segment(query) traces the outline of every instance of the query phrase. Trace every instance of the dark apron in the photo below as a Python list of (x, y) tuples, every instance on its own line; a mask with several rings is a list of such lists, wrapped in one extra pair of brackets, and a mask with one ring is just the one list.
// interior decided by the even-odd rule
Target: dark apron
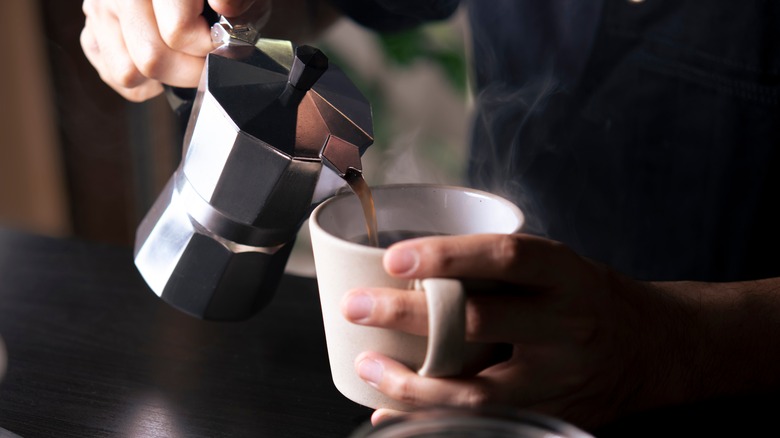
[[(478, 96), (470, 174), (475, 186), (505, 194), (518, 202), (529, 216), (527, 231), (564, 242), (583, 255), (602, 261), (622, 272), (641, 279), (725, 281), (780, 276), (780, 154), (780, 2), (755, 0), (646, 0), (637, 4), (626, 0), (604, 0), (583, 8), (581, 0), (544, 2), (515, 0), (503, 2), (472, 1), (471, 5)], [(550, 14), (580, 7), (563, 20), (550, 19)]]

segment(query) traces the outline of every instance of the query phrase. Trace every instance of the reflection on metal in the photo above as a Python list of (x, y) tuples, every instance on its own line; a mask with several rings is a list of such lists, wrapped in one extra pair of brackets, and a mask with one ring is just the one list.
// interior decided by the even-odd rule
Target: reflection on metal
[(339, 68), (329, 63), (323, 52), (308, 46), (295, 46), (289, 41), (259, 39), (254, 46), (245, 43), (255, 39), (250, 28), (236, 38), (236, 28), (222, 19), (212, 30), (223, 44), (208, 55), (184, 139), (182, 162), (136, 231), (135, 264), (153, 291), (174, 306), (201, 319), (234, 320), (250, 317), (271, 299), (299, 228), (315, 204), (334, 194), (345, 182), (330, 170), (343, 176), (347, 169), (360, 170), (360, 157), (373, 141), (371, 109), (366, 99)]
[(211, 27), (212, 43), (218, 45), (226, 44), (255, 45), (260, 36), (259, 31), (254, 24), (234, 24), (224, 17), (220, 17), (219, 21)]

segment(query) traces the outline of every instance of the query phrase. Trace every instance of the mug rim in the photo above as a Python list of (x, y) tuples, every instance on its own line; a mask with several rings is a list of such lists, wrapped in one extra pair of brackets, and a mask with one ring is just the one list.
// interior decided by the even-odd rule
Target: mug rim
[[(525, 224), (525, 216), (522, 210), (513, 202), (500, 195), (482, 190), (464, 186), (460, 186), (448, 184), (426, 183), (394, 183), (372, 186), (370, 186), (370, 192), (402, 189), (406, 188), (413, 189), (436, 189), (469, 193), (475, 195), (491, 199), (498, 202), (509, 209), (518, 220), (519, 225), (510, 233), (516, 233), (520, 231)], [(326, 236), (328, 240), (334, 240), (350, 247), (358, 247), (370, 252), (374, 251), (383, 252), (387, 250), (386, 248), (379, 248), (351, 241), (333, 234), (320, 225), (318, 218), (322, 211), (332, 204), (338, 202), (342, 199), (357, 196), (351, 189), (344, 189), (343, 191), (327, 199), (314, 208), (310, 216), (310, 226), (316, 228), (320, 234)]]

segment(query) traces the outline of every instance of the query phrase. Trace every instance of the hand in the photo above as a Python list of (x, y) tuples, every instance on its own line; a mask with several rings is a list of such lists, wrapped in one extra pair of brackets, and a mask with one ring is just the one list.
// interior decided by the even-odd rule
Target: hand
[[(81, 35), (81, 45), (86, 56), (105, 82), (128, 100), (144, 101), (163, 92), (163, 84), (179, 87), (196, 87), (200, 78), (206, 54), (213, 50), (210, 34), (210, 25), (202, 15), (204, 0), (84, 0), (83, 9), (86, 19)], [(210, 4), (216, 13), (229, 17), (245, 17), (260, 21), (270, 13), (271, 0), (210, 0)]]
[[(604, 424), (627, 410), (670, 400), (637, 399), (646, 387), (661, 382), (675, 388), (674, 374), (657, 365), (664, 353), (685, 355), (664, 344), (672, 334), (666, 333), (668, 317), (662, 316), (668, 306), (668, 296), (651, 291), (650, 285), (633, 281), (576, 254), (561, 244), (541, 238), (520, 234), (511, 236), (485, 235), (422, 238), (399, 243), (389, 249), (384, 259), (386, 272), (404, 278), (450, 277), (492, 281), (493, 290), (469, 292), (467, 303), (467, 339), (476, 341), (505, 342), (513, 345), (512, 357), (469, 378), (425, 378), (401, 364), (375, 352), (364, 352), (356, 360), (356, 370), (361, 377), (389, 396), (416, 406), (455, 405), (470, 407), (495, 404), (531, 409), (559, 417), (585, 428)], [(342, 304), (343, 315), (353, 323), (395, 329), (421, 335), (427, 334), (427, 314), (424, 293), (378, 288), (349, 291)], [(374, 424), (396, 413), (380, 408), (372, 417)]]

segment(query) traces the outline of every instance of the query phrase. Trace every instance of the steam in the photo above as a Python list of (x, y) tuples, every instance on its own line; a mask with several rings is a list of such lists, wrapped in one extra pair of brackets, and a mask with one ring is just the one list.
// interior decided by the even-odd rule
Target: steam
[(474, 100), (474, 117), (471, 158), (469, 162), (470, 183), (474, 186), (504, 196), (518, 204), (526, 215), (526, 231), (541, 235), (549, 235), (544, 219), (561, 212), (543, 211), (542, 186), (559, 185), (564, 160), (556, 142), (561, 140), (558, 123), (566, 113), (566, 93), (579, 81), (588, 59), (602, 8), (602, 1), (583, 2), (574, 0), (560, 0), (545, 2), (522, 2), (514, 0), (494, 0), (488, 8), (484, 2), (468, 2), (471, 31), (471, 59), (476, 87), (479, 91)]
[(525, 230), (540, 235), (546, 235), (545, 224), (538, 218), (546, 216), (541, 211), (541, 207), (532, 190), (522, 185), (520, 176), (532, 166), (536, 157), (555, 154), (555, 146), (547, 140), (543, 132), (535, 132), (528, 122), (542, 112), (551, 96), (560, 91), (560, 83), (551, 76), (547, 76), (529, 82), (521, 88), (514, 89), (502, 83), (493, 84), (487, 87), (476, 97), (475, 104), (480, 110), (474, 122), (472, 158), (469, 163), (471, 182), (474, 186), (500, 195), (515, 202), (524, 212), (526, 216)]
[(379, 184), (417, 183), (459, 184), (459, 181), (453, 181), (454, 176), (449, 174), (438, 161), (425, 155), (426, 151), (430, 153), (441, 151), (432, 151), (433, 146), (426, 147), (424, 130), (421, 126), (410, 130), (398, 132), (392, 139), (390, 143), (382, 153), (380, 163), (376, 163), (376, 167), (373, 172)]
[(416, 144), (420, 131), (420, 127), (411, 131), (401, 132), (393, 139), (384, 154), (383, 161), (377, 170), (378, 176), (382, 181), (382, 183), (409, 183), (426, 182), (426, 170), (418, 157)]

